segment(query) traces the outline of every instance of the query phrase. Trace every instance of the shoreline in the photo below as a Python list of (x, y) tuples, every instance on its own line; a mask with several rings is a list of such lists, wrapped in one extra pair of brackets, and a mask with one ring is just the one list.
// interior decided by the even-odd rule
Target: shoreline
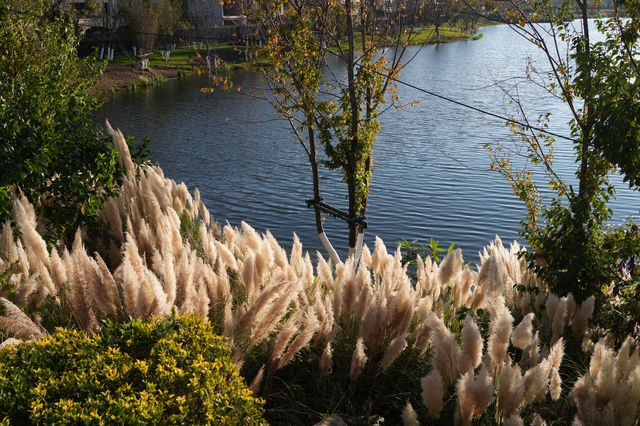
[[(166, 62), (162, 60), (159, 52), (154, 53), (151, 57), (149, 66), (147, 70), (142, 70), (139, 63), (132, 64), (123, 57), (119, 55), (114, 62), (109, 62), (99, 78), (96, 86), (92, 91), (97, 98), (107, 101), (113, 95), (124, 90), (136, 91), (137, 89), (156, 85), (167, 79), (181, 78), (185, 76), (200, 72), (199, 68), (205, 64), (197, 64), (201, 60), (199, 51), (189, 48), (174, 52), (179, 54), (180, 59)], [(466, 32), (461, 35), (451, 33), (461, 31), (457, 28), (452, 29), (448, 27), (441, 29), (440, 43), (446, 43), (471, 40), (476, 40), (482, 37), (482, 33), (477, 33), (477, 29), (488, 24), (480, 24), (473, 32)], [(227, 63), (231, 70), (250, 69), (250, 63), (245, 61), (241, 58), (226, 54)], [(421, 30), (421, 32), (431, 32), (431, 37), (426, 41), (412, 44), (420, 45), (436, 44), (434, 31), (430, 28)], [(216, 51), (234, 49), (228, 45)]]

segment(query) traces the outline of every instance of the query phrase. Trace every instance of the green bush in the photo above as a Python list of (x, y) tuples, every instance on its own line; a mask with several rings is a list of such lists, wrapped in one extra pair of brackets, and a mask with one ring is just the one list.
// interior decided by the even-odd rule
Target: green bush
[(172, 317), (149, 322), (135, 319), (125, 324), (107, 323), (92, 337), (75, 330), (59, 329), (52, 335), (39, 340), (10, 347), (0, 351), (0, 419), (4, 418), (14, 424), (44, 424), (65, 423), (90, 424), (266, 424), (262, 419), (262, 401), (254, 398), (231, 361), (229, 350), (220, 336), (215, 335), (209, 323), (190, 317)]
[(0, 222), (4, 223), (10, 216), (9, 190), (19, 188), (35, 206), (46, 227), (45, 239), (50, 243), (55, 243), (61, 238), (72, 239), (78, 226), (91, 229), (97, 227), (96, 213), (103, 205), (106, 198), (117, 194), (119, 170), (111, 139), (90, 117), (99, 104), (89, 92), (95, 85), (104, 65), (94, 57), (79, 59), (76, 51), (78, 40), (72, 22), (66, 17), (55, 12), (54, 1), (33, 2), (22, 0), (12, 0), (0, 6)]

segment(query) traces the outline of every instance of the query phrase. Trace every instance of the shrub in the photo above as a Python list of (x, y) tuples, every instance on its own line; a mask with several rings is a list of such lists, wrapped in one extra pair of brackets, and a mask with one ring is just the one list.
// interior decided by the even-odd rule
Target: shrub
[(103, 67), (94, 57), (79, 59), (76, 50), (78, 42), (72, 22), (56, 13), (54, 2), (47, 0), (38, 3), (16, 0), (4, 3), (0, 10), (0, 85), (2, 92), (0, 99), (0, 206), (0, 220), (4, 222), (11, 212), (8, 200), (9, 189), (18, 187), (36, 207), (45, 221), (47, 243), (55, 243), (62, 237), (72, 237), (79, 225), (93, 230), (98, 226), (95, 214), (103, 206), (106, 199), (116, 194), (119, 173), (115, 153), (109, 137), (92, 119), (91, 114), (99, 106), (89, 92), (95, 85)]
[(254, 398), (231, 361), (229, 350), (221, 337), (215, 335), (209, 324), (195, 318), (170, 316), (156, 321), (133, 320), (123, 324), (108, 322), (92, 336), (76, 330), (58, 329), (54, 334), (32, 342), (8, 347), (0, 351), (0, 418), (6, 417), (14, 424), (28, 423), (47, 424), (57, 423), (132, 424), (262, 424), (262, 401)]

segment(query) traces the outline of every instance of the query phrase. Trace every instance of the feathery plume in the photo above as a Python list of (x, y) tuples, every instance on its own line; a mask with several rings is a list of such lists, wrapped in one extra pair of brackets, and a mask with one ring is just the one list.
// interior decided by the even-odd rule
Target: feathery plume
[(390, 341), (382, 359), (381, 366), (383, 370), (388, 368), (399, 355), (403, 352), (407, 345), (406, 339), (409, 333), (403, 333)]
[(319, 367), (321, 374), (326, 376), (331, 372), (333, 363), (332, 356), (331, 344), (332, 343), (328, 342), (325, 347), (319, 361)]
[(573, 318), (572, 323), (572, 330), (575, 337), (579, 340), (581, 340), (585, 333), (587, 329), (587, 323), (593, 312), (595, 303), (595, 297), (592, 295), (581, 303), (580, 307)]
[(553, 344), (562, 336), (564, 329), (565, 324), (565, 320), (567, 316), (568, 306), (567, 299), (562, 297), (553, 310), (554, 312), (552, 327), (552, 335), (551, 344)]
[(458, 381), (456, 388), (460, 411), (460, 419), (462, 425), (470, 425), (474, 416), (480, 416), (491, 402), (493, 395), (493, 381), (485, 367), (483, 367), (478, 375), (474, 376), (473, 372), (469, 371), (462, 375)]
[(552, 293), (548, 295), (545, 306), (546, 306), (546, 311), (548, 318), (552, 321), (553, 321), (555, 317), (556, 311), (561, 301), (559, 297)]
[(502, 363), (506, 355), (512, 329), (513, 318), (509, 310), (503, 305), (495, 309), (497, 309), (495, 317), (492, 317), (490, 325), (491, 335), (488, 342), (487, 349), (489, 355), (493, 363), (493, 371), (495, 372)]
[(350, 377), (353, 384), (356, 381), (360, 375), (368, 359), (365, 352), (364, 340), (360, 337), (357, 341), (356, 346), (353, 353), (350, 368)]
[(518, 302), (518, 306), (522, 312), (522, 313), (526, 315), (531, 312), (530, 303), (531, 305), (531, 299), (529, 294), (525, 293), (519, 298)]
[(442, 261), (439, 266), (439, 278), (440, 282), (444, 285), (453, 281), (458, 277), (462, 270), (462, 266), (463, 262), (461, 249), (459, 248), (449, 253)]
[(558, 370), (554, 370), (551, 377), (549, 384), (549, 390), (552, 400), (556, 401), (560, 398), (561, 392), (562, 379), (561, 378)]
[(440, 418), (440, 414), (443, 407), (443, 400), (445, 389), (445, 387), (442, 376), (438, 370), (434, 368), (430, 373), (421, 380), (422, 390), (422, 398), (425, 405), (428, 409), (430, 416), (436, 419)]
[(505, 420), (503, 424), (505, 426), (524, 426), (524, 423), (521, 417), (517, 413), (513, 413), (507, 418)]
[(265, 365), (263, 364), (254, 378), (250, 386), (250, 390), (255, 394), (259, 394), (260, 388), (264, 374), (265, 370)]
[[(21, 233), (21, 237), (28, 252), (32, 253), (35, 258), (40, 260), (45, 265), (49, 266), (49, 254), (44, 240), (36, 230), (36, 223), (35, 214), (33, 210), (33, 206), (29, 203), (25, 196), (22, 194), (14, 200), (13, 211), (13, 217), (16, 223), (20, 227)], [(30, 265), (32, 269), (37, 270), (37, 265), (34, 259), (30, 259)]]
[(459, 373), (463, 374), (475, 369), (480, 364), (483, 350), (483, 341), (475, 319), (472, 315), (467, 314), (463, 328), (462, 337), (462, 351), (459, 366)]
[(287, 346), (298, 330), (300, 320), (302, 315), (302, 311), (297, 311), (285, 321), (274, 342), (270, 361), (274, 366), (280, 360)]
[(284, 288), (280, 297), (272, 302), (263, 312), (265, 313), (256, 320), (251, 333), (250, 340), (256, 344), (269, 335), (289, 309), (289, 306), (292, 300), (296, 298), (300, 290), (297, 287), (295, 282), (287, 282), (287, 284)]
[(524, 389), (521, 371), (517, 364), (512, 365), (511, 362), (507, 362), (501, 366), (497, 382), (497, 391), (498, 409), (504, 419), (515, 413), (523, 399), (524, 393)]
[(548, 373), (538, 364), (526, 371), (523, 380), (523, 386), (525, 390), (522, 401), (522, 407), (524, 407), (535, 401), (542, 400), (546, 394), (547, 390), (547, 386), (549, 382), (548, 377)]
[(267, 307), (275, 303), (275, 299), (279, 296), (290, 283), (285, 281), (281, 281), (265, 287), (248, 311), (238, 319), (236, 326), (236, 332), (240, 334), (244, 333), (247, 329), (254, 321), (256, 318), (261, 317), (260, 313), (266, 310)]
[(456, 338), (435, 313), (430, 312), (427, 321), (428, 326), (433, 330), (432, 338), (433, 342), (433, 350), (432, 361), (434, 368), (440, 372), (443, 382), (445, 386), (453, 382), (457, 372), (456, 371), (460, 354), (460, 348), (456, 342)]
[(536, 296), (534, 302), (534, 304), (536, 312), (539, 312), (541, 309), (546, 300), (548, 294), (546, 292), (540, 291)]
[(0, 296), (0, 303), (3, 307), (3, 314), (0, 318), (0, 329), (6, 333), (14, 336), (15, 338), (27, 340), (36, 339), (42, 337), (44, 334), (40, 327), (36, 324), (18, 307), (8, 300)]
[(107, 119), (106, 121), (107, 131), (112, 135), (114, 142), (116, 150), (118, 153), (119, 162), (124, 169), (128, 176), (132, 176), (134, 172), (135, 167), (131, 158), (127, 143), (119, 129), (115, 131), (111, 126)]
[(417, 414), (408, 400), (403, 410), (401, 417), (403, 421), (403, 426), (419, 426), (418, 417), (417, 419)]
[(524, 317), (520, 323), (515, 329), (511, 337), (511, 341), (514, 347), (523, 350), (528, 347), (531, 342), (532, 336), (532, 321), (534, 317), (534, 313), (529, 313)]
[(532, 425), (533, 426), (547, 426), (547, 424), (546, 423), (538, 413), (535, 413), (533, 418)]

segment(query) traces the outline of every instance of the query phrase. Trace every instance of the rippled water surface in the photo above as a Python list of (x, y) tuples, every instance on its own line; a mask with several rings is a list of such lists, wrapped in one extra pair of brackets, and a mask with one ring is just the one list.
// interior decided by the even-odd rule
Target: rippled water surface
[[(313, 211), (305, 207), (305, 199), (312, 197), (311, 175), (302, 150), (294, 141), (288, 124), (279, 119), (266, 102), (229, 92), (199, 93), (207, 81), (199, 77), (173, 81), (135, 94), (123, 93), (107, 103), (98, 114), (99, 119), (109, 118), (112, 125), (139, 139), (150, 136), (152, 160), (162, 167), (166, 176), (186, 183), (190, 189), (199, 188), (204, 202), (218, 221), (237, 225), (244, 220), (260, 231), (269, 229), (283, 245), (290, 246), (293, 232), (299, 235), (306, 250), (322, 249), (315, 230)], [(400, 85), (398, 91), (402, 101), (418, 100), (420, 105), (400, 110), (390, 110), (381, 117), (382, 128), (374, 150), (375, 161), (365, 241), (371, 247), (377, 234), (389, 247), (403, 239), (436, 239), (445, 247), (454, 241), (468, 260), (477, 260), (477, 252), (498, 234), (505, 241), (518, 239), (519, 223), (526, 213), (503, 178), (488, 169), (489, 160), (484, 143), (501, 143), (508, 146), (513, 143), (503, 122)], [(504, 25), (480, 29), (484, 36), (480, 39), (411, 49), (407, 56), (416, 55), (400, 76), (404, 81), (499, 114), (510, 113), (502, 91), (493, 83), (523, 75), (527, 56), (539, 57), (539, 53)], [(532, 117), (544, 111), (552, 112), (551, 130), (568, 135), (568, 112), (563, 105), (531, 86), (521, 85), (517, 90)], [(627, 190), (616, 175), (619, 196), (612, 203), (615, 223), (638, 211), (638, 194)], [(346, 188), (337, 174), (325, 172), (321, 176), (325, 201), (346, 210)], [(559, 142), (556, 163), (563, 176), (571, 181), (574, 167), (570, 142)], [(329, 217), (326, 222), (327, 233), (335, 246), (344, 254), (347, 244), (345, 224)], [(235, 84), (243, 87), (260, 86), (260, 75), (243, 71), (235, 75)]]

